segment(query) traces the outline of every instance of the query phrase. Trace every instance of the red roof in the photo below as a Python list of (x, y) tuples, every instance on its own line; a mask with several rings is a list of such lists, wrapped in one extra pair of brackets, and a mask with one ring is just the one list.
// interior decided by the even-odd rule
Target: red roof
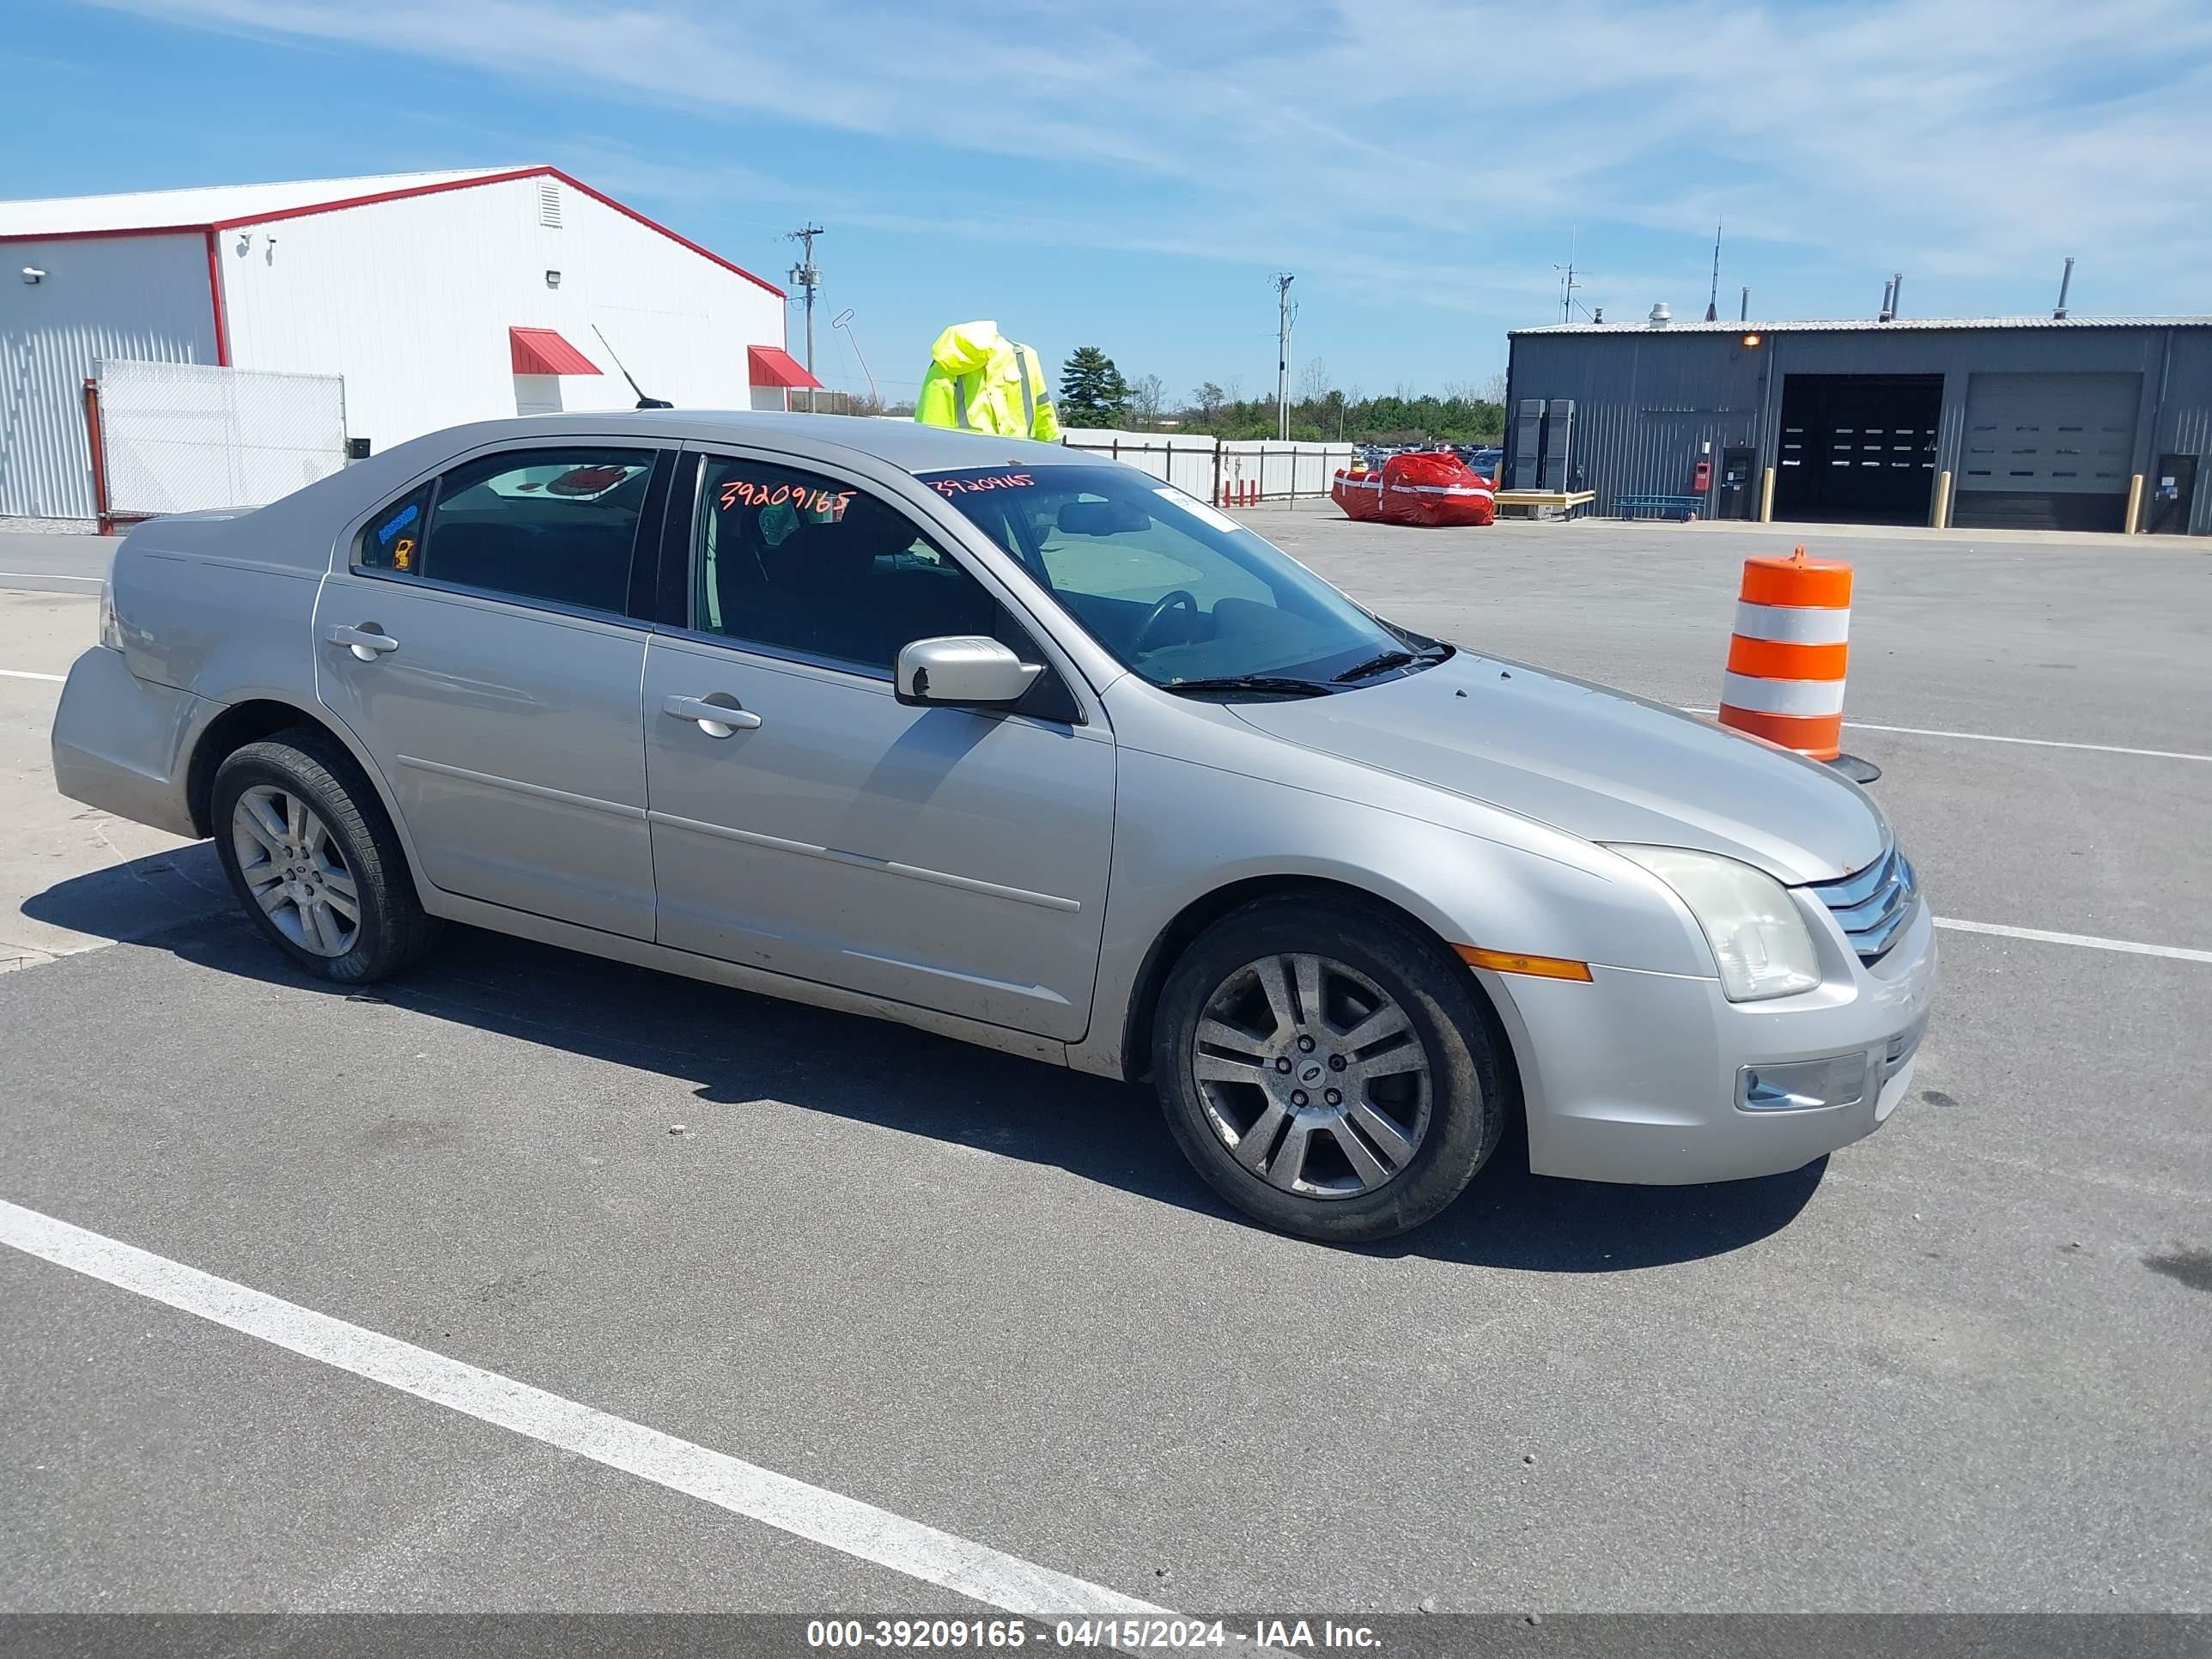
[(603, 372), (555, 330), (512, 325), (509, 329), (512, 370), (517, 374), (597, 375)]
[(819, 388), (820, 383), (782, 348), (766, 345), (749, 346), (750, 384), (756, 386), (805, 389)]

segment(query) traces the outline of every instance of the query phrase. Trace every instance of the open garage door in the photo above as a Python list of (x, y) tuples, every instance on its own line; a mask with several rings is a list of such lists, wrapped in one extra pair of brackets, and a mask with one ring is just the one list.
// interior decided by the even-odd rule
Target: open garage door
[(2124, 529), (2141, 381), (2137, 374), (1978, 373), (1971, 377), (1953, 523), (1960, 526), (2118, 532)]
[(1942, 375), (1788, 374), (1784, 380), (1774, 512), (1778, 520), (1923, 526), (1929, 521), (1942, 388)]

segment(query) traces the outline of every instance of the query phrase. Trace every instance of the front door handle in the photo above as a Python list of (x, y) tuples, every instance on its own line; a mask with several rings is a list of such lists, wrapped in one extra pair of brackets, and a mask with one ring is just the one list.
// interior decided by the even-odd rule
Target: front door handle
[(665, 714), (696, 722), (702, 732), (710, 738), (726, 738), (738, 730), (754, 730), (763, 725), (760, 716), (741, 708), (730, 695), (719, 693), (702, 699), (672, 695), (663, 704)]
[(377, 656), (396, 651), (398, 647), (398, 641), (373, 627), (357, 628), (342, 625), (333, 625), (326, 629), (325, 637), (330, 643), (349, 647), (356, 659), (365, 662), (374, 660)]

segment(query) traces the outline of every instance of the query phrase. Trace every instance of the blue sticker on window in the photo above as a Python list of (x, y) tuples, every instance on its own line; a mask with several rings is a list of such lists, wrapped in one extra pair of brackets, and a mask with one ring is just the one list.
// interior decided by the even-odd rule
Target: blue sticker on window
[(398, 532), (414, 521), (419, 514), (419, 506), (410, 502), (395, 517), (380, 528), (377, 538), (380, 544), (388, 544)]

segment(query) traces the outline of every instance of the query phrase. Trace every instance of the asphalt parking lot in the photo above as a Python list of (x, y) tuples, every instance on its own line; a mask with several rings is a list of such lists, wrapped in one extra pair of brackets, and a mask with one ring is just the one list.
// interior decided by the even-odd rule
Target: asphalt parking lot
[[(1911, 1100), (1880, 1134), (1799, 1174), (1729, 1187), (1631, 1190), (1533, 1178), (1501, 1159), (1439, 1223), (1379, 1249), (1331, 1250), (1257, 1231), (1212, 1199), (1139, 1092), (907, 1031), (463, 931), (414, 975), (351, 997), (294, 973), (232, 909), (210, 850), (103, 819), (53, 795), (43, 750), (58, 679), (94, 630), (99, 543), (0, 537), (0, 1200), (290, 1304), (805, 1485), (813, 1516), (854, 1499), (893, 1516), (859, 1554), (702, 1500), (687, 1453), (641, 1473), (283, 1345), (24, 1251), (0, 1249), (3, 1605), (11, 1611), (663, 1609), (977, 1613), (981, 1604), (915, 1568), (928, 1528), (1126, 1597), (1195, 1612), (2203, 1610), (2212, 1578), (2212, 562), (2203, 543), (1820, 535), (1812, 549), (1857, 564), (1846, 746), (1884, 769), (1876, 786), (1943, 919), (1944, 988)], [(1717, 691), (1741, 559), (1790, 545), (1788, 531), (1592, 524), (1429, 532), (1353, 525), (1310, 502), (1249, 520), (1385, 616), (1469, 645), (1695, 707)]]

